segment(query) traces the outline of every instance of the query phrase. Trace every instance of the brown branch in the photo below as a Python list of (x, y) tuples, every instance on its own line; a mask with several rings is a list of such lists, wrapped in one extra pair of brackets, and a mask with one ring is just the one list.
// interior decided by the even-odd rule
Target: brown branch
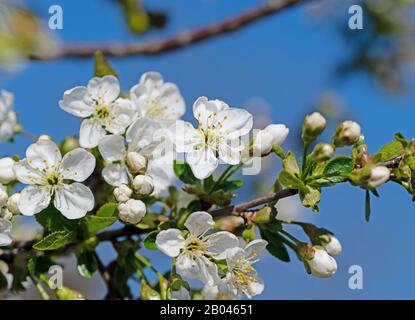
[(306, 2), (302, 0), (271, 0), (256, 8), (220, 22), (191, 31), (183, 32), (165, 39), (152, 41), (123, 44), (111, 44), (107, 45), (93, 44), (69, 44), (64, 46), (62, 50), (58, 54), (53, 56), (39, 55), (32, 55), (29, 59), (38, 60), (49, 60), (67, 57), (78, 58), (84, 58), (91, 57), (97, 51), (101, 51), (105, 56), (120, 57), (142, 55), (154, 55), (182, 48), (220, 35), (232, 32), (249, 25), (259, 20), (289, 8), (297, 4)]

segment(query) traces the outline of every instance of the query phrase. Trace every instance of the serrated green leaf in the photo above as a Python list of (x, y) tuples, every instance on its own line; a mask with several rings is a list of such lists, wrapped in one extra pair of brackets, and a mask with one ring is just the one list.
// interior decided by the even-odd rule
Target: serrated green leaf
[(110, 202), (111, 203), (107, 203), (100, 207), (101, 208), (97, 211), (96, 216), (103, 217), (117, 217), (118, 205), (119, 204)]
[(396, 140), (387, 144), (380, 149), (378, 153), (373, 156), (373, 160), (375, 163), (387, 161), (395, 158), (403, 154), (405, 150), (401, 142)]
[(300, 172), (299, 167), (296, 158), (293, 152), (291, 151), (289, 151), (285, 157), (283, 161), (283, 167), (285, 170), (286, 171), (292, 175), (297, 175), (298, 177)]
[(287, 249), (283, 243), (277, 236), (277, 235), (273, 233), (262, 228), (260, 228), (260, 234), (262, 239), (267, 240), (268, 244), (266, 248), (270, 254), (282, 261), (285, 262), (290, 262), (290, 258)]
[(354, 163), (353, 159), (345, 156), (338, 156), (328, 161), (323, 171), (322, 176), (317, 179), (312, 180), (311, 185), (315, 187), (328, 186), (345, 181), (348, 174), (352, 172), (354, 168)]
[(79, 220), (70, 220), (66, 218), (51, 204), (45, 209), (36, 215), (35, 216), (36, 221), (45, 229), (45, 233), (48, 234), (57, 231), (62, 231), (64, 230), (69, 231), (76, 230), (79, 226)]
[(50, 234), (38, 242), (33, 246), (34, 249), (43, 251), (50, 250), (55, 250), (59, 248), (63, 247), (75, 241), (76, 237), (76, 232), (72, 231), (57, 231)]
[(182, 182), (193, 185), (195, 184), (199, 184), (199, 180), (195, 177), (190, 167), (187, 163), (181, 163), (175, 160), (173, 166), (175, 174)]
[(317, 205), (320, 201), (321, 195), (320, 191), (318, 189), (308, 186), (303, 187), (305, 188), (301, 188), (299, 193), (301, 202), (305, 207), (309, 207), (314, 211), (319, 211), (319, 209)]
[(85, 224), (89, 233), (95, 233), (100, 230), (108, 227), (115, 223), (118, 219), (117, 217), (96, 216), (86, 216), (84, 219)]
[(285, 170), (282, 170), (279, 174), (279, 182), (286, 187), (292, 189), (298, 189), (303, 186), (303, 183), (299, 178)]
[(155, 243), (157, 236), (159, 232), (160, 231), (153, 231), (152, 233), (151, 231), (143, 241), (145, 247), (150, 250), (156, 250), (158, 249), (156, 243)]

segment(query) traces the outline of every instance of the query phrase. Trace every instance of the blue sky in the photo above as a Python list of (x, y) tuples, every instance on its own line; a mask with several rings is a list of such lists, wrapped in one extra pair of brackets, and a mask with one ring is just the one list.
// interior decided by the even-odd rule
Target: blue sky
[[(408, 70), (408, 92), (398, 96), (383, 91), (367, 76), (358, 74), (343, 82), (334, 81), (332, 75), (337, 64), (347, 53), (347, 44), (342, 41), (332, 20), (318, 19), (309, 10), (299, 7), (266, 19), (238, 32), (195, 45), (189, 48), (154, 57), (136, 57), (110, 60), (120, 76), (123, 89), (130, 88), (144, 71), (155, 70), (161, 72), (167, 80), (179, 84), (189, 111), (193, 100), (202, 95), (221, 99), (234, 106), (243, 106), (254, 100), (260, 99), (267, 102), (271, 122), (281, 122), (292, 128), (298, 128), (303, 116), (312, 110), (316, 100), (327, 90), (335, 90), (341, 95), (347, 106), (346, 113), (361, 124), (371, 152), (375, 152), (381, 145), (391, 140), (398, 129), (408, 136), (413, 136), (414, 103), (415, 99), (414, 78)], [(364, 221), (364, 192), (346, 185), (324, 190), (319, 215), (305, 209), (301, 216), (334, 231), (343, 244), (343, 253), (337, 260), (339, 267), (337, 274), (328, 280), (316, 279), (306, 274), (301, 263), (293, 256), (290, 264), (283, 263), (268, 255), (257, 266), (266, 283), (262, 299), (352, 299), (415, 298), (415, 276), (413, 269), (415, 258), (415, 209), (409, 195), (395, 185), (389, 185), (380, 189), (381, 198), (373, 201), (372, 219), (369, 224)], [(166, 11), (170, 16), (168, 27), (139, 37), (128, 34), (119, 9), (109, 0), (72, 1), (66, 0), (30, 0), (30, 7), (47, 19), (49, 5), (60, 4), (64, 11), (64, 28), (55, 34), (65, 41), (123, 42), (159, 38), (219, 20), (254, 6), (261, 2), (252, 0), (237, 1), (203, 0), (148, 1), (149, 7)], [(66, 89), (86, 84), (93, 72), (92, 60), (69, 59), (44, 63), (40, 62), (30, 63), (21, 72), (0, 75), (0, 87), (12, 91), (16, 97), (16, 107), (21, 121), (28, 131), (38, 134), (47, 133), (59, 140), (78, 131), (80, 121), (59, 109), (58, 102)], [(362, 266), (364, 274), (364, 290), (348, 289), (349, 267), (356, 264)], [(15, 144), (2, 143), (1, 154), (22, 153), (30, 142), (19, 137)], [(150, 253), (162, 268), (167, 261), (161, 254)], [(335, 13), (341, 18), (347, 19), (347, 9)], [(284, 146), (288, 148), (294, 139), (294, 133)], [(249, 192), (245, 192), (241, 197), (247, 197)], [(255, 107), (250, 107), (255, 116)]]

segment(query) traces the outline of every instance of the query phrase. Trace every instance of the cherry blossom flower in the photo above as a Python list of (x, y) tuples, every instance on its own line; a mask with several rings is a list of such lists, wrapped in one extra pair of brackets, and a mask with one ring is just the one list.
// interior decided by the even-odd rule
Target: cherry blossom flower
[(184, 278), (191, 279), (200, 279), (203, 283), (212, 285), (219, 281), (218, 270), (218, 266), (211, 260), (222, 260), (226, 258), (227, 250), (239, 246), (239, 239), (234, 235), (226, 231), (222, 231), (208, 234), (208, 232), (214, 228), (214, 222), (212, 216), (206, 212), (199, 211), (191, 214), (186, 220), (185, 225), (189, 232), (185, 237), (180, 230), (173, 228), (161, 231), (157, 236), (156, 240), (156, 244), (160, 250), (168, 256), (176, 258), (176, 272)]
[(126, 142), (121, 135), (109, 135), (103, 138), (99, 145), (100, 152), (106, 162), (106, 165), (102, 172), (103, 177), (107, 183), (113, 186), (119, 186), (133, 180), (128, 164), (129, 154), (133, 152), (145, 157), (147, 160), (147, 168), (145, 174), (151, 177), (154, 187), (154, 194), (159, 194), (168, 188), (171, 184), (174, 178), (173, 165), (173, 150), (172, 143), (166, 135), (165, 143), (161, 143), (158, 134), (163, 135), (154, 123), (144, 118), (138, 118), (128, 129), (126, 135)]
[[(95, 167), (95, 158), (92, 154), (81, 148), (75, 149), (66, 154), (63, 158), (56, 144), (51, 141), (41, 140), (29, 146), (26, 152), (26, 158), (16, 163), (14, 167), (17, 179), (21, 182), (28, 185), (21, 191), (18, 207), (22, 214), (27, 215), (32, 215), (41, 211), (47, 207), (54, 197), (54, 205), (67, 219), (77, 219), (82, 217), (94, 207), (94, 197), (90, 189), (86, 186), (80, 183), (86, 180), (92, 173)], [(68, 184), (67, 180), (74, 180), (74, 183)]]
[(12, 138), (17, 121), (16, 113), (13, 110), (13, 106), (14, 98), (13, 94), (5, 90), (1, 90), (0, 93), (0, 142), (6, 141)]
[(185, 103), (177, 86), (172, 83), (165, 83), (162, 76), (157, 72), (147, 72), (142, 75), (138, 84), (131, 88), (130, 93), (130, 99), (134, 104), (139, 117), (150, 119), (160, 124), (161, 125), (170, 124), (180, 118), (185, 112)]
[(128, 126), (132, 123), (136, 116), (135, 109), (130, 100), (119, 97), (120, 93), (120, 87), (118, 79), (113, 76), (105, 76), (102, 78), (95, 77), (89, 81), (87, 87), (79, 86), (69, 90), (65, 91), (63, 99), (59, 103), (60, 107), (65, 111), (83, 119), (79, 134), (79, 140), (81, 147), (88, 148), (92, 148), (97, 146), (99, 142), (108, 132), (114, 134), (123, 134)]
[(241, 159), (241, 152), (245, 146), (240, 138), (249, 133), (252, 128), (253, 121), (250, 113), (243, 109), (231, 108), (225, 103), (219, 100), (209, 100), (205, 97), (199, 97), (193, 105), (193, 113), (198, 122), (198, 127), (195, 129), (190, 123), (179, 121), (176, 126), (176, 143), (177, 151), (186, 153), (186, 160), (189, 164), (195, 176), (199, 179), (204, 179), (210, 176), (217, 167), (219, 163), (219, 159), (226, 163), (233, 165), (240, 163)]
[(255, 295), (261, 294), (264, 288), (264, 283), (259, 277), (252, 265), (259, 260), (260, 255), (267, 245), (267, 241), (260, 239), (256, 239), (247, 244), (244, 248), (233, 248), (228, 250), (226, 260), (227, 260), (228, 272), (226, 277), (231, 285), (233, 291), (233, 295), (236, 296), (244, 294), (250, 298)]

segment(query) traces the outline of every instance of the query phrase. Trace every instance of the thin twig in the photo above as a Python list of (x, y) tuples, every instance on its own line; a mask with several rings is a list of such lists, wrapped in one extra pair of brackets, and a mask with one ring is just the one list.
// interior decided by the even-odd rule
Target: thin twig
[(77, 58), (87, 58), (92, 56), (97, 51), (101, 51), (105, 56), (120, 57), (142, 55), (154, 55), (182, 48), (220, 35), (232, 32), (271, 15), (282, 11), (305, 1), (301, 0), (270, 0), (264, 4), (234, 17), (229, 18), (221, 22), (216, 23), (191, 31), (183, 32), (165, 39), (145, 42), (103, 45), (101, 44), (90, 44), (86, 43), (80, 44), (72, 44), (64, 45), (63, 49), (57, 54), (52, 56), (33, 54), (29, 59), (36, 60), (46, 60), (57, 59), (66, 57)]

